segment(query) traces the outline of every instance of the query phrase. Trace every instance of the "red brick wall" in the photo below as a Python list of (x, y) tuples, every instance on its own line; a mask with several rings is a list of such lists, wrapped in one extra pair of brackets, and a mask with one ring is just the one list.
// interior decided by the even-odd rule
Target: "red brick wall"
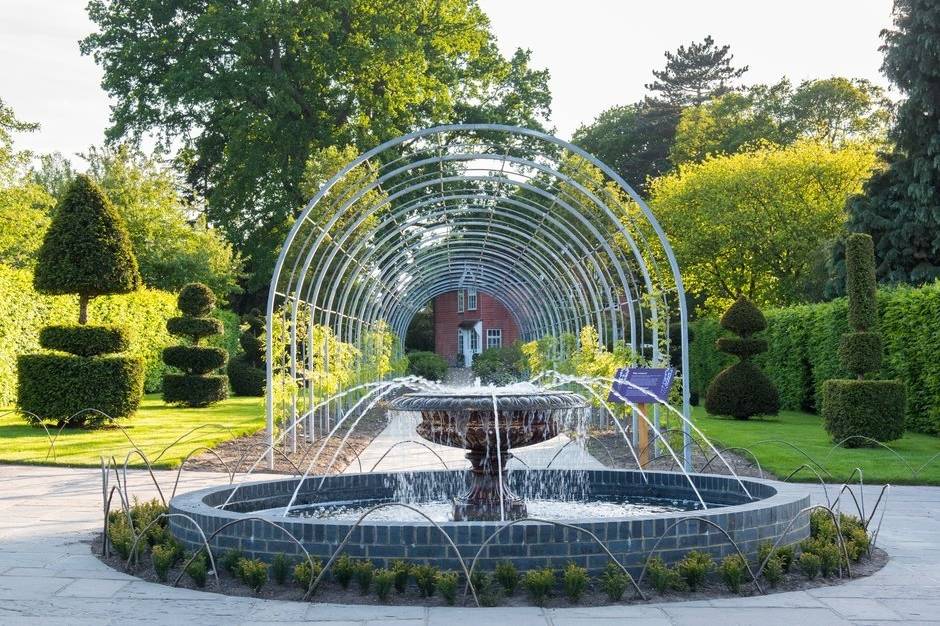
[(519, 332), (511, 314), (500, 302), (487, 294), (478, 291), (478, 301), (476, 310), (457, 313), (457, 291), (451, 291), (437, 297), (434, 301), (435, 352), (454, 364), (458, 363), (457, 350), (457, 331), (461, 321), (482, 321), (482, 349), (486, 350), (486, 330), (492, 328), (502, 329), (502, 345), (507, 346), (519, 340)]

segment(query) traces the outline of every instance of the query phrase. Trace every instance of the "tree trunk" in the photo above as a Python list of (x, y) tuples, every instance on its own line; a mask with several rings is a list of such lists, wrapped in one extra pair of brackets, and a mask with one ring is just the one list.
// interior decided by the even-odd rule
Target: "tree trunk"
[(85, 294), (80, 294), (79, 309), (79, 324), (82, 325), (86, 324), (87, 320), (87, 310), (90, 297)]

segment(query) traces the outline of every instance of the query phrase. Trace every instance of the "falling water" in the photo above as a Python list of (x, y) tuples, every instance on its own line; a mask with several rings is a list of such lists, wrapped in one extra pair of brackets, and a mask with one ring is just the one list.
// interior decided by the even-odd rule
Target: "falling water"
[[(496, 450), (499, 471), (497, 472), (499, 489), (500, 511), (500, 520), (505, 522), (504, 486), (503, 481), (502, 462), (499, 417), (499, 413), (497, 396), (495, 390), (491, 394), (493, 408), (493, 412), (495, 424)], [(487, 455), (489, 455), (489, 449), (487, 449)]]

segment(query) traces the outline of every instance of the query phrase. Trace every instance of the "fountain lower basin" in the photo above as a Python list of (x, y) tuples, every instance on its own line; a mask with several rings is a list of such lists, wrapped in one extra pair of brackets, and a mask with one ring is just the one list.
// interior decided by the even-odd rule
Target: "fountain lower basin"
[[(300, 479), (294, 478), (240, 484), (226, 508), (220, 508), (235, 488), (229, 484), (176, 496), (170, 503), (170, 511), (192, 518), (207, 534), (214, 552), (240, 548), (247, 556), (270, 561), (277, 554), (302, 555), (303, 551), (287, 534), (294, 536), (312, 556), (328, 559), (353, 529), (344, 551), (354, 557), (368, 558), (382, 568), (395, 559), (434, 564), (445, 569), (458, 569), (461, 565), (448, 540), (452, 541), (468, 564), (483, 546), (476, 568), (492, 571), (497, 563), (510, 558), (521, 570), (542, 567), (562, 568), (571, 561), (599, 573), (610, 558), (599, 542), (636, 575), (652, 552), (671, 565), (693, 549), (707, 550), (717, 559), (735, 552), (732, 538), (749, 558), (756, 558), (759, 543), (781, 537), (784, 544), (796, 543), (809, 536), (808, 514), (800, 511), (809, 504), (809, 495), (797, 485), (747, 478), (741, 479), (755, 500), (748, 499), (733, 476), (693, 474), (691, 478), (710, 507), (706, 509), (605, 518), (560, 513), (557, 523), (542, 521), (453, 521), (437, 523), (403, 518), (399, 521), (366, 517), (358, 526), (350, 520), (284, 516), (273, 512), (286, 506)], [(682, 473), (646, 472), (646, 479), (636, 470), (549, 470), (510, 471), (510, 488), (528, 498), (565, 498), (565, 493), (553, 493), (554, 486), (569, 484), (575, 472), (582, 487), (580, 501), (638, 498), (695, 501), (695, 496)], [(296, 507), (345, 502), (368, 506), (394, 501), (401, 482), (435, 484), (446, 500), (468, 486), (465, 471), (420, 472), (327, 475), (319, 489), (321, 477), (309, 477), (301, 486)], [(191, 550), (204, 545), (198, 529), (183, 516), (170, 517), (171, 532)]]

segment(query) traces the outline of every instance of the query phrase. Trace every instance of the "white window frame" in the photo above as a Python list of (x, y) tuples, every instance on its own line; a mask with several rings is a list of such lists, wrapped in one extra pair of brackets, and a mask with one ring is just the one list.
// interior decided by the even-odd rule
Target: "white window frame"
[(471, 311), (477, 310), (478, 302), (478, 296), (476, 288), (467, 289), (466, 302), (466, 310)]
[(464, 313), (465, 309), (464, 304), (464, 290), (457, 290), (457, 313)]
[(481, 353), (480, 346), (480, 339), (477, 332), (474, 330), (470, 330), (470, 350), (471, 354), (477, 354)]
[(486, 345), (487, 349), (494, 348), (502, 348), (502, 328), (490, 328), (486, 330)]
[(464, 351), (463, 344), (464, 344), (463, 339), (463, 334), (462, 330), (458, 328), (457, 333), (457, 355), (463, 355)]

